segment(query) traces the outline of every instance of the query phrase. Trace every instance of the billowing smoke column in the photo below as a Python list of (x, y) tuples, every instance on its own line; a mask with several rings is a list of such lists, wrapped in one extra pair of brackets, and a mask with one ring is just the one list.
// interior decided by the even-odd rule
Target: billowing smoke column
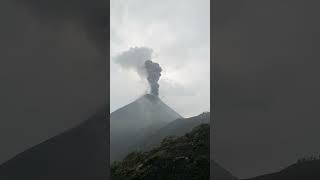
[(159, 95), (159, 86), (158, 82), (160, 78), (162, 69), (158, 63), (155, 63), (150, 60), (146, 60), (148, 61), (145, 61), (145, 67), (147, 74), (147, 79), (149, 83), (151, 90), (150, 94), (157, 96)]
[(135, 48), (130, 48), (130, 49), (121, 53), (117, 56), (115, 58), (115, 62), (122, 66), (123, 68), (136, 70), (135, 71), (140, 75), (141, 78), (145, 78), (147, 79), (150, 86), (150, 94), (157, 96), (158, 96), (159, 92), (159, 86), (158, 82), (160, 78), (162, 69), (159, 64), (151, 61), (152, 55), (153, 50), (151, 48), (143, 47), (133, 47)]

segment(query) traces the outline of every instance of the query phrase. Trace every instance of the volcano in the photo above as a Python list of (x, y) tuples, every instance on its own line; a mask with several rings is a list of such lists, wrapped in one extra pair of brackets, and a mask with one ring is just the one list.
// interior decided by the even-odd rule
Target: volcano
[(169, 123), (179, 118), (183, 117), (180, 115), (163, 102), (157, 96), (146, 94), (133, 102), (111, 113), (110, 118), (110, 158), (111, 162), (116, 160), (120, 160), (125, 157), (128, 153), (139, 149), (138, 148), (137, 143), (148, 137), (151, 133), (163, 127)]

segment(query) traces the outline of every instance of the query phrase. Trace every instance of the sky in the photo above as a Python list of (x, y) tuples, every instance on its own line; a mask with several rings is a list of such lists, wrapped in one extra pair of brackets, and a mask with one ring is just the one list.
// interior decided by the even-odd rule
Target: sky
[(210, 0), (178, 0), (174, 1), (168, 0), (161, 1), (153, 0), (111, 0), (110, 5), (110, 108), (111, 112), (135, 100), (148, 91), (148, 85), (145, 79), (141, 78), (137, 72), (125, 69), (115, 62), (117, 56), (133, 47), (145, 47), (153, 49), (153, 61), (159, 63), (163, 70), (162, 75), (159, 81), (160, 86), (159, 93), (159, 97), (172, 108), (185, 117), (193, 116), (210, 110), (210, 4)]

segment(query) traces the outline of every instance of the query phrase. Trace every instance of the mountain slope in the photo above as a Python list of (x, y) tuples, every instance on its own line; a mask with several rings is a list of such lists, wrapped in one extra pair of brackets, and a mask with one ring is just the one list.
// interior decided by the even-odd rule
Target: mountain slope
[(177, 138), (169, 137), (166, 138), (162, 141), (160, 146), (147, 152), (134, 152), (130, 154), (121, 162), (114, 163), (111, 170), (113, 176), (112, 180), (122, 179), (133, 180), (178, 180), (182, 179), (187, 180), (210, 180), (210, 145), (210, 127), (208, 124), (204, 124), (197, 127), (191, 132), (183, 136)]
[(213, 161), (211, 161), (213, 168), (213, 172), (212, 170), (213, 175), (213, 179), (216, 180), (237, 180), (237, 178), (235, 177), (229, 172), (220, 166), (220, 165)]
[(319, 180), (320, 178), (320, 160), (311, 160), (313, 161), (308, 161), (294, 164), (278, 172), (261, 176), (256, 177), (248, 179), (246, 180)]
[[(191, 177), (198, 172), (200, 166), (190, 163), (193, 159), (188, 157), (190, 161), (184, 162), (179, 162), (180, 160), (185, 161), (182, 157), (189, 156), (198, 156), (206, 157), (204, 161), (209, 164), (200, 167), (205, 171), (209, 171), (209, 168), (212, 168), (213, 176), (214, 180), (238, 180), (233, 175), (212, 160), (209, 160), (210, 140), (209, 142), (210, 134), (210, 128), (208, 124), (210, 123), (210, 113), (208, 112), (189, 118), (181, 118), (174, 121), (152, 134), (152, 136), (145, 139), (140, 143), (144, 145), (141, 149), (148, 152), (133, 152), (126, 156), (124, 160), (119, 162), (115, 162), (112, 166), (112, 171), (113, 173), (112, 180), (126, 180), (146, 178), (157, 179), (185, 179), (187, 180), (191, 178), (202, 180), (209, 179), (209, 173), (203, 172), (204, 177)], [(196, 139), (198, 141), (203, 142), (202, 147), (203, 152), (198, 150), (202, 148), (192, 147), (200, 144), (192, 143)], [(179, 168), (171, 171), (172, 167)], [(181, 164), (187, 164), (184, 168)], [(183, 171), (183, 173), (175, 171), (176, 170)], [(164, 171), (169, 170), (169, 173)], [(197, 133), (202, 135), (197, 135)]]
[(73, 179), (80, 180), (86, 180), (90, 179), (95, 180), (105, 180), (107, 176), (106, 165), (108, 148), (107, 150), (107, 122), (105, 118), (105, 111), (97, 112), (93, 117), (76, 127), (29, 149), (10, 160), (0, 166), (0, 180), (20, 180), (24, 179), (29, 180), (69, 180)]
[(190, 132), (180, 137), (173, 137), (169, 136), (163, 139), (160, 145), (146, 152), (133, 152), (127, 155), (124, 160), (113, 164), (111, 170), (111, 180), (167, 180), (210, 180), (210, 161), (213, 169), (213, 176), (214, 180), (237, 180), (237, 178), (233, 176), (227, 171), (209, 158), (210, 150), (210, 128), (209, 124), (200, 124)]
[(172, 121), (182, 117), (159, 99), (158, 97), (148, 94), (141, 97), (135, 101), (119, 109), (111, 114), (110, 125), (110, 157), (111, 161), (118, 160), (122, 159), (128, 153), (136, 148), (136, 144), (146, 137), (148, 137), (150, 133), (159, 129), (167, 124)]
[(194, 117), (186, 118), (180, 118), (168, 124), (164, 127), (155, 132), (142, 143), (140, 144), (143, 144), (143, 149), (149, 149), (154, 147), (155, 146), (159, 145), (163, 138), (167, 137), (168, 136), (181, 136), (191, 131), (192, 129), (201, 124), (206, 124), (210, 123), (210, 114), (211, 113), (207, 112)]

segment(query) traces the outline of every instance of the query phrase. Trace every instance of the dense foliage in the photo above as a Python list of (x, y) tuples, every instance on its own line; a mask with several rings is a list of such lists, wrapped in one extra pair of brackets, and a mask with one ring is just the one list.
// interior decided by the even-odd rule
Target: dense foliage
[(147, 152), (132, 152), (122, 161), (113, 163), (111, 168), (112, 180), (210, 180), (210, 159), (209, 155), (210, 149), (210, 128), (209, 124), (202, 124), (183, 136), (179, 137), (174, 137), (170, 136), (163, 139), (160, 146), (153, 149)]

